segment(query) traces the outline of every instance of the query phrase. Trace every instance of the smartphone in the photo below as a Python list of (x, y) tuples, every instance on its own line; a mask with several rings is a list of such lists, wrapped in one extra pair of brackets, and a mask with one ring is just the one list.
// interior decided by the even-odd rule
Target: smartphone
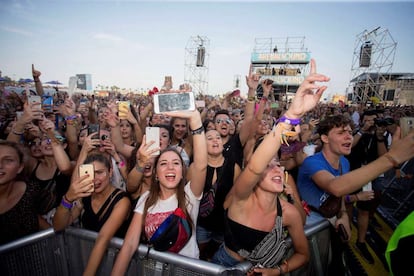
[(51, 113), (53, 112), (53, 97), (51, 96), (44, 96), (43, 98), (42, 107), (44, 111), (44, 112)]
[(34, 105), (34, 109), (39, 110), (41, 110), (42, 109), (41, 98), (40, 96), (34, 95), (29, 95), (28, 98), (28, 103), (31, 104), (37, 104), (35, 105)]
[(366, 191), (371, 191), (372, 189), (372, 182), (371, 181), (369, 182), (361, 188), (363, 189), (361, 190)]
[[(79, 167), (79, 177), (81, 177), (85, 175), (89, 175), (90, 176), (86, 179), (88, 180), (94, 180), (94, 165), (92, 164), (81, 164)], [(93, 187), (87, 192), (92, 192), (94, 191), (94, 187)]]
[(128, 111), (129, 111), (130, 103), (129, 101), (119, 101), (118, 104), (118, 115), (119, 119), (127, 119)]
[(401, 119), (400, 117), (400, 122), (401, 134), (402, 138), (408, 135), (408, 134), (414, 127), (414, 117), (402, 117)]
[[(147, 144), (151, 142), (152, 141), (156, 142), (150, 146), (149, 149), (159, 148), (160, 146), (160, 128), (158, 127), (146, 127), (145, 136), (146, 134), (146, 141), (145, 141)], [(160, 150), (152, 154), (153, 155), (155, 156), (160, 154)]]
[(100, 139), (99, 136), (99, 130), (100, 132), (99, 124), (89, 124), (88, 127), (88, 136), (93, 133), (96, 132), (98, 133), (90, 138), (94, 139)]
[(195, 110), (195, 100), (193, 92), (186, 92), (184, 93), (160, 93), (154, 94), (153, 98), (154, 102), (154, 113), (160, 113), (170, 111), (191, 111)]
[(340, 237), (343, 242), (347, 242), (348, 238), (348, 235), (343, 224), (339, 224), (338, 227), (338, 232)]

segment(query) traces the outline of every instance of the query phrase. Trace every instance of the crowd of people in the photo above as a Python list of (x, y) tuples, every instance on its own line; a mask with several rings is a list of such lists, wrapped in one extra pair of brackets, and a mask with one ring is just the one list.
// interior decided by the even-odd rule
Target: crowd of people
[[(228, 93), (221, 98), (197, 94), (197, 100), (206, 103), (195, 110), (155, 113), (152, 95), (123, 95), (115, 93), (102, 97), (57, 91), (53, 96), (53, 110), (45, 110), (40, 103), (29, 101), (30, 95), (5, 92), (1, 86), (1, 106), (8, 109), (0, 117), (0, 246), (51, 226), (58, 233), (69, 226), (80, 227), (97, 232), (98, 236), (85, 269), (85, 275), (95, 275), (111, 238), (115, 236), (125, 239), (115, 262), (112, 275), (122, 275), (127, 271), (129, 263), (139, 244), (144, 243), (157, 250), (164, 250), (230, 267), (247, 260), (252, 264), (249, 274), (283, 275), (306, 265), (311, 255), (303, 227), (325, 219), (330, 221), (333, 256), (329, 271), (333, 276), (346, 274), (341, 256), (344, 243), (350, 241), (353, 209), (358, 209), (357, 224), (358, 234), (356, 246), (369, 263), (375, 262), (365, 246), (368, 223), (381, 199), (377, 183), (383, 174), (414, 157), (414, 131), (402, 138), (399, 118), (414, 116), (413, 106), (395, 107), (355, 105), (345, 106), (319, 103), (330, 78), (317, 72), (315, 61), (311, 60), (310, 73), (299, 87), (291, 103), (279, 102), (276, 109), (271, 103), (272, 83), (251, 72), (246, 76), (247, 98), (242, 98), (239, 93)], [(32, 67), (37, 96), (45, 97), (39, 71)], [(159, 141), (147, 139), (148, 127), (159, 129)], [(172, 237), (169, 228), (181, 227), (178, 235)], [(287, 236), (292, 240), (292, 253), (288, 253)], [(117, 103), (129, 101), (125, 110)], [(259, 84), (264, 94), (256, 95)]]

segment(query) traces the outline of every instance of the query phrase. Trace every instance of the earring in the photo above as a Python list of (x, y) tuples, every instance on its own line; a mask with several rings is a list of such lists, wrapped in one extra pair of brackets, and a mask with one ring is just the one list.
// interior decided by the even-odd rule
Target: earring
[(159, 179), (158, 176), (155, 176), (155, 181), (157, 181), (158, 183)]

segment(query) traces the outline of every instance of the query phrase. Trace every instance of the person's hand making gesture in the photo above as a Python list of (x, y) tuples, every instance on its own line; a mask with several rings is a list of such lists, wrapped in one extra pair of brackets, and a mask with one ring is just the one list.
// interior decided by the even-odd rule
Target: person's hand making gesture
[(299, 87), (293, 100), (291, 105), (286, 113), (286, 117), (292, 119), (296, 119), (301, 117), (308, 111), (312, 109), (316, 106), (320, 99), (323, 93), (327, 88), (327, 86), (317, 84), (317, 82), (327, 82), (331, 79), (324, 75), (316, 73), (316, 64), (314, 59), (311, 59), (310, 68), (310, 73), (305, 79)]

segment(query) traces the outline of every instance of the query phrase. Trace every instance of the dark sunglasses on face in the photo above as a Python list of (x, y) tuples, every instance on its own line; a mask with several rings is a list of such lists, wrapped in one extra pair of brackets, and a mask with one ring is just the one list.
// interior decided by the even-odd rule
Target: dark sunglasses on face
[(41, 145), (41, 141), (37, 140), (39, 141), (29, 141), (28, 144), (29, 147), (34, 146), (40, 146)]
[(223, 122), (224, 123), (231, 124), (231, 120), (229, 119), (216, 119), (216, 121), (214, 121), (218, 124), (219, 124)]

